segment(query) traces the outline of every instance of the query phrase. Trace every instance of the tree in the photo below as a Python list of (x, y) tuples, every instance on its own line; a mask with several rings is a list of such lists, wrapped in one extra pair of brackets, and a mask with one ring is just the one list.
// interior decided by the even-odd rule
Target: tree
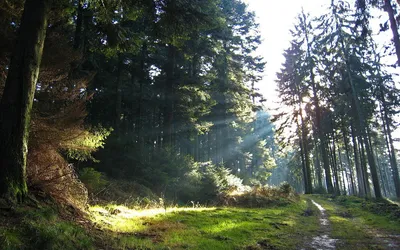
[(390, 27), (392, 31), (393, 37), (393, 42), (394, 42), (397, 59), (397, 63), (400, 67), (400, 39), (398, 29), (397, 21), (395, 17), (394, 11), (391, 0), (384, 0), (384, 8), (388, 14), (390, 23)]
[(10, 64), (7, 78), (3, 94), (0, 105), (0, 139), (1, 143), (0, 150), (0, 194), (14, 200), (22, 201), (27, 194), (26, 175), (26, 166), (28, 146), (29, 127), (30, 123), (32, 105), (37, 82), (42, 55), (47, 25), (48, 6), (49, 2), (46, 0), (27, 0), (25, 4), (17, 41)]

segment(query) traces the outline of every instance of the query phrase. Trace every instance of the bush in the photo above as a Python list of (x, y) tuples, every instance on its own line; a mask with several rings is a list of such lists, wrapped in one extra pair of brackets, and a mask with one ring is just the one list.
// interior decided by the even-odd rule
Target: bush
[(79, 178), (85, 185), (90, 193), (98, 192), (99, 191), (107, 186), (108, 182), (105, 178), (105, 176), (100, 172), (99, 172), (92, 168), (83, 168), (83, 169), (79, 171)]
[(313, 188), (313, 193), (316, 194), (327, 194), (327, 190), (325, 188), (321, 187), (317, 187)]
[(55, 150), (51, 147), (44, 145), (36, 147), (29, 151), (28, 160), (29, 164), (27, 168), (28, 184), (31, 190), (41, 190), (49, 194), (60, 202), (69, 204), (78, 209), (84, 210), (86, 208), (88, 200), (88, 191), (84, 184), (79, 180), (72, 164), (68, 164), (62, 156)]
[(248, 188), (242, 184), (242, 179), (232, 174), (230, 170), (222, 166), (212, 164), (208, 162), (196, 163), (194, 169), (186, 174), (180, 183), (176, 187), (176, 196), (180, 202), (186, 203), (193, 202), (197, 202), (211, 204), (218, 204), (220, 197), (235, 192), (242, 192)]
[(221, 197), (221, 204), (226, 205), (232, 206), (251, 207), (260, 207), (281, 206), (289, 204), (298, 201), (299, 196), (295, 192), (293, 188), (287, 183), (283, 183), (280, 187), (259, 186), (254, 186), (251, 190), (241, 193)]
[(107, 187), (102, 190), (102, 191), (97, 193), (96, 196), (92, 196), (92, 202), (96, 204), (106, 205), (111, 204), (122, 204), (130, 208), (138, 209), (158, 207), (159, 205), (159, 197), (153, 193), (150, 189), (136, 182), (123, 180), (119, 180), (109, 179)]

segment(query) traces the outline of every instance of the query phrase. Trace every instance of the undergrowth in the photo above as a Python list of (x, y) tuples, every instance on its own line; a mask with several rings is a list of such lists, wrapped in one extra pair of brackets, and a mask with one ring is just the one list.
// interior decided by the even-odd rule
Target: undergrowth
[(378, 199), (380, 200), (372, 199), (365, 199), (352, 196), (339, 196), (331, 199), (338, 204), (345, 207), (350, 211), (356, 212), (361, 210), (362, 211), (370, 212), (370, 213), (384, 217), (385, 217), (393, 221), (400, 223), (400, 207), (396, 204), (392, 203), (385, 199)]
[(247, 207), (253, 208), (254, 207), (260, 207), (283, 206), (300, 201), (299, 200), (299, 196), (289, 184), (285, 183), (278, 187), (260, 186), (256, 186), (249, 190), (241, 193), (234, 193), (232, 194), (228, 193), (221, 197), (222, 205), (230, 206)]
[[(2, 250), (14, 250), (18, 249), (25, 250), (50, 249), (64, 249), (68, 250), (81, 249), (95, 249), (93, 238), (86, 232), (85, 228), (75, 222), (76, 214), (67, 215), (67, 208), (57, 208), (57, 205), (41, 203), (36, 206), (26, 205), (11, 209), (5, 209), (0, 211), (0, 245)], [(59, 209), (63, 210), (61, 213)]]

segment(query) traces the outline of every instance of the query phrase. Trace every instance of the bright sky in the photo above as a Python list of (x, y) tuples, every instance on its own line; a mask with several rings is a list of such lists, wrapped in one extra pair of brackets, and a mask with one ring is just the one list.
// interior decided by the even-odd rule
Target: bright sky
[(258, 85), (258, 87), (267, 100), (267, 107), (275, 106), (273, 102), (277, 102), (276, 85), (274, 81), (276, 78), (276, 72), (279, 71), (284, 60), (283, 55), (283, 51), (288, 48), (291, 38), (289, 30), (293, 28), (297, 15), (301, 12), (302, 6), (307, 14), (308, 11), (310, 14), (322, 12), (322, 5), (330, 3), (330, 0), (280, 0), (276, 1), (260, 0), (244, 0), (248, 5), (250, 10), (255, 11), (259, 25), (260, 23), (260, 30), (263, 41), (258, 53), (264, 57), (267, 62), (264, 79)]
[[(323, 12), (332, 0), (280, 0), (276, 1), (260, 0), (244, 0), (248, 5), (249, 9), (255, 12), (257, 17), (257, 21), (260, 25), (260, 31), (263, 41), (257, 53), (264, 57), (267, 62), (265, 70), (265, 75), (262, 81), (258, 83), (258, 88), (267, 100), (266, 108), (274, 108), (279, 107), (275, 81), (277, 72), (279, 71), (284, 60), (283, 51), (288, 48), (291, 37), (289, 30), (293, 28), (297, 16), (303, 8), (306, 13), (309, 13), (313, 16)], [(391, 39), (391, 32), (385, 32), (379, 35), (374, 38), (384, 44)], [(393, 133), (395, 137), (400, 138), (400, 128)], [(393, 64), (396, 61), (395, 58), (388, 61)], [(393, 70), (397, 72), (397, 68), (392, 70), (388, 69), (391, 74)], [(400, 142), (396, 147), (400, 148)], [(377, 22), (374, 26), (379, 27)]]

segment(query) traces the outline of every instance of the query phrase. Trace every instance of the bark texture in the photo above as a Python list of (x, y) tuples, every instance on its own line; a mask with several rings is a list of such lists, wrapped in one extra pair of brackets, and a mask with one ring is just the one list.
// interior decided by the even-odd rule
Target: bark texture
[(19, 33), (14, 51), (11, 60), (5, 87), (0, 105), (0, 195), (15, 200), (22, 201), (27, 192), (26, 177), (26, 162), (28, 147), (29, 128), (32, 105), (37, 82), (45, 37), (47, 24), (47, 0), (26, 0), (22, 17)]

